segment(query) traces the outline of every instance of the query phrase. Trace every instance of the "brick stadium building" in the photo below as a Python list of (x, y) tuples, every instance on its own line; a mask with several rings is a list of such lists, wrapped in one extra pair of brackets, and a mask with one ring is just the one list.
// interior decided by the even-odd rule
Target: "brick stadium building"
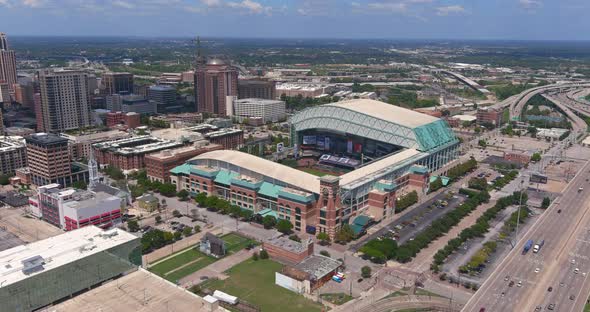
[(152, 181), (158, 181), (163, 183), (170, 182), (170, 170), (182, 164), (192, 158), (203, 153), (223, 149), (222, 145), (214, 144), (210, 144), (205, 141), (201, 141), (189, 146), (185, 146), (173, 149), (165, 150), (155, 153), (150, 154), (145, 157), (145, 161), (148, 178)]
[(206, 133), (205, 136), (211, 143), (221, 145), (225, 149), (236, 149), (242, 147), (244, 144), (244, 134), (243, 130), (237, 129), (232, 129), (226, 128), (220, 130)]

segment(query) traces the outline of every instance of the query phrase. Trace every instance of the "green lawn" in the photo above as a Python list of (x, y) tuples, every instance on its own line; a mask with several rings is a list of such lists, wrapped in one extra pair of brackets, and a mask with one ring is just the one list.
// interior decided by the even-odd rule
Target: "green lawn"
[(297, 169), (308, 173), (316, 176), (321, 177), (327, 175), (329, 175), (328, 174), (322, 171), (312, 168), (308, 168), (302, 167), (304, 168), (297, 168)]
[(343, 293), (327, 293), (325, 294), (321, 294), (320, 297), (325, 300), (332, 303), (337, 305), (341, 305), (353, 299), (353, 297), (347, 294)]
[(584, 312), (590, 312), (590, 304), (588, 303), (587, 303), (584, 308)]
[(254, 240), (247, 238), (235, 233), (229, 233), (222, 236), (221, 235), (221, 239), (225, 241), (226, 245), (226, 251), (229, 255), (237, 252), (247, 247), (249, 244), (253, 244), (257, 245), (258, 243)]
[[(172, 282), (174, 282), (203, 268), (217, 260), (216, 258), (208, 256), (200, 252), (195, 248), (191, 248), (190, 250), (181, 252), (177, 255), (148, 269), (158, 275)], [(183, 265), (187, 266), (182, 267)]]
[(201, 284), (201, 288), (207, 288), (211, 290), (219, 290), (244, 300), (260, 307), (262, 311), (276, 311), (279, 306), (281, 312), (318, 311), (322, 311), (322, 306), (309, 300), (298, 294), (279, 286), (275, 285), (275, 272), (279, 272), (282, 268), (282, 264), (269, 260), (260, 260), (256, 261), (249, 259), (227, 270), (229, 278), (222, 280), (212, 280)]

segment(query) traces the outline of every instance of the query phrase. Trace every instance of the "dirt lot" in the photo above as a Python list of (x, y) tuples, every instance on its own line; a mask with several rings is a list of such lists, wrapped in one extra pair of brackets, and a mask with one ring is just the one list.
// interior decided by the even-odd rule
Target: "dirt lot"
[(488, 145), (492, 145), (489, 147), (492, 149), (498, 149), (506, 151), (516, 150), (525, 151), (540, 151), (548, 149), (552, 144), (543, 140), (539, 140), (528, 137), (518, 137), (498, 136), (488, 141)]
[(44, 221), (31, 217), (25, 215), (22, 208), (12, 208), (8, 206), (0, 207), (0, 227), (13, 234), (25, 243), (32, 242), (55, 236), (64, 232), (56, 227)]

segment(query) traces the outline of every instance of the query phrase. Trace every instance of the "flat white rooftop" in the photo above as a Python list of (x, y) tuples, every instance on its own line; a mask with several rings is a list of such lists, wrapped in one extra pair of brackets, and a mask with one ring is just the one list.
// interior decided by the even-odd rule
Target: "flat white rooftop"
[[(88, 226), (43, 240), (5, 250), (0, 253), (0, 285), (5, 286), (18, 282), (27, 278), (50, 270), (103, 251), (128, 242), (138, 238), (129, 233), (119, 229), (113, 229), (105, 231), (95, 226)], [(37, 256), (42, 257), (44, 261), (43, 270), (26, 275), (23, 271), (24, 266), (22, 261)]]
[(367, 99), (353, 99), (355, 100), (342, 101), (324, 105), (327, 106), (331, 106), (338, 107), (350, 110), (376, 118), (404, 126), (410, 128), (414, 128), (434, 122), (440, 119), (434, 117), (411, 110), (390, 104), (379, 101)]

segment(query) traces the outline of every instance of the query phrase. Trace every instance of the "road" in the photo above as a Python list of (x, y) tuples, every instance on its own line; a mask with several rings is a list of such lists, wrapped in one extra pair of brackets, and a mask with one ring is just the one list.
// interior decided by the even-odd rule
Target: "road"
[[(532, 311), (538, 306), (546, 307), (550, 304), (555, 304), (555, 311), (582, 311), (590, 289), (590, 281), (587, 274), (590, 270), (590, 232), (590, 183), (586, 181), (590, 167), (590, 163), (587, 162), (566, 188), (562, 197), (551, 205), (533, 226), (521, 238), (519, 242), (466, 305), (463, 311), (479, 311), (484, 308), (488, 311)], [(542, 239), (546, 242), (539, 253), (529, 252), (523, 255), (522, 253), (525, 242), (530, 239), (538, 242)], [(575, 268), (579, 268), (579, 274), (573, 273)], [(522, 281), (522, 287), (516, 286)], [(547, 291), (549, 287), (553, 288), (551, 292)], [(511, 280), (515, 284), (510, 287)], [(576, 264), (570, 264), (573, 259)], [(580, 187), (585, 188), (579, 192)], [(535, 272), (538, 267), (539, 273)], [(571, 295), (575, 296), (570, 300)]]

